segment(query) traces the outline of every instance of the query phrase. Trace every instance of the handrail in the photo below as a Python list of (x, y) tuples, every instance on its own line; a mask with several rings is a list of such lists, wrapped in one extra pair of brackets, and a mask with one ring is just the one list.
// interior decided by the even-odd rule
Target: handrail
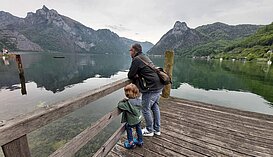
[(49, 156), (51, 157), (63, 157), (63, 156), (67, 157), (71, 157), (87, 143), (95, 136), (103, 130), (112, 120), (118, 116), (121, 112), (118, 108), (116, 108), (111, 112), (110, 112), (97, 121), (96, 122), (96, 123), (92, 125), (83, 131), (67, 143), (62, 147)]
[(93, 156), (94, 157), (103, 157), (107, 155), (109, 151), (113, 148), (118, 141), (125, 130), (125, 124), (123, 123), (117, 130), (105, 143)]
[[(16, 117), (13, 119), (1, 123), (0, 130), (0, 146), (2, 147), (5, 157), (12, 157), (16, 156), (29, 157), (30, 155), (30, 151), (28, 146), (27, 135), (29, 133), (58, 119), (63, 117), (68, 114), (84, 106), (117, 90), (125, 86), (131, 82), (129, 79), (125, 78), (106, 85), (77, 96), (73, 98), (57, 103), (48, 107), (41, 108), (33, 111), (27, 114)], [(105, 127), (111, 122), (113, 118), (117, 117), (121, 112), (116, 108), (115, 110), (105, 115), (92, 126), (89, 127), (75, 137), (58, 150), (51, 154), (51, 157), (60, 156), (71, 156), (73, 155), (96, 135)], [(123, 124), (108, 140), (95, 154), (94, 156), (105, 156), (111, 149), (121, 136), (125, 129), (125, 125)], [(163, 64), (169, 64), (168, 62)]]
[(13, 119), (6, 121), (5, 125), (0, 127), (0, 144), (2, 147), (12, 141), (24, 136), (29, 133), (37, 129), (58, 119), (63, 117), (68, 114), (90, 103), (111, 93), (121, 88), (130, 83), (130, 80), (126, 78), (119, 80), (90, 91), (73, 98), (57, 103), (49, 107), (41, 108), (27, 114), (19, 116)]

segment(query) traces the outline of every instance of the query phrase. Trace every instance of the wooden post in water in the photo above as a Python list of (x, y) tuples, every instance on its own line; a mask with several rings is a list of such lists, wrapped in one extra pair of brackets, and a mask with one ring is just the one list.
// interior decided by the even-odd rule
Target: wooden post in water
[(2, 146), (2, 149), (5, 157), (29, 157), (31, 156), (28, 144), (27, 137), (25, 134), (24, 136), (23, 136), (8, 143)]
[(21, 86), (21, 94), (23, 95), (27, 94), (25, 82), (24, 72), (22, 63), (20, 55), (16, 55), (16, 60), (19, 73), (19, 75)]
[[(164, 66), (164, 70), (172, 79), (172, 75), (174, 60), (174, 52), (173, 50), (171, 51), (166, 51), (165, 54)], [(162, 97), (167, 98), (170, 96), (171, 84), (168, 84), (167, 86), (166, 84), (162, 92)]]

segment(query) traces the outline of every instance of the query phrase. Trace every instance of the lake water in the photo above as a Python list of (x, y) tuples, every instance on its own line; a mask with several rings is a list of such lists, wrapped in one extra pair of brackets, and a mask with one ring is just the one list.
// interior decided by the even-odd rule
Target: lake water
[[(126, 77), (131, 60), (129, 56), (109, 55), (71, 54), (53, 53), (55, 54), (33, 53), (22, 53), (21, 56), (24, 72), (26, 90), (27, 94), (22, 95), (21, 86), (17, 65), (14, 59), (5, 60), (0, 62), (0, 120), (6, 120), (21, 114), (26, 113), (38, 108), (69, 98), (74, 97), (79, 94)], [(173, 74), (173, 83), (171, 95), (177, 97), (214, 104), (255, 112), (273, 115), (273, 68), (265, 63), (238, 62), (211, 60), (210, 61), (178, 58), (175, 58), (175, 62)], [(76, 111), (63, 118), (40, 129), (28, 135), (32, 156), (47, 156), (72, 138), (91, 124), (107, 113), (113, 110), (116, 106), (118, 101), (124, 97), (122, 88), (119, 90)], [(95, 152), (100, 146), (120, 125), (119, 118), (75, 156), (85, 156), (90, 153)], [(162, 67), (164, 62), (164, 57), (151, 57), (155, 64)], [(62, 56), (65, 58), (54, 58), (54, 56)]]

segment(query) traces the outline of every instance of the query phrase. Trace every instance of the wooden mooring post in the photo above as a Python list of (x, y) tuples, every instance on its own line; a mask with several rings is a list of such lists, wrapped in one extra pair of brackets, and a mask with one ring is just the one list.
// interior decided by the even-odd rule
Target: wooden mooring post
[[(164, 70), (172, 79), (172, 75), (174, 60), (174, 51), (172, 50), (170, 51), (166, 51), (165, 54), (164, 66)], [(167, 98), (169, 98), (170, 94), (171, 86), (171, 84), (169, 84), (165, 86), (162, 92), (162, 97)]]
[(20, 55), (16, 55), (16, 61), (19, 73), (19, 75), (21, 86), (21, 93), (22, 95), (26, 95), (27, 94), (25, 82), (24, 72), (22, 63), (21, 58), (21, 56)]

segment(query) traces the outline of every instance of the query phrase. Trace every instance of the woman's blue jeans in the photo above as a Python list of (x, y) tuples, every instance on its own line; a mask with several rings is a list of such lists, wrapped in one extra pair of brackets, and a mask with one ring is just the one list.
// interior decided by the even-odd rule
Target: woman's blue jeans
[(162, 90), (157, 90), (159, 91), (149, 92), (142, 93), (142, 112), (145, 119), (146, 125), (147, 130), (150, 132), (155, 132), (153, 131), (159, 132), (160, 130), (160, 113), (159, 104), (160, 94)]
[(133, 142), (133, 139), (132, 128), (136, 128), (136, 131), (138, 139), (137, 139), (139, 143), (142, 143), (143, 141), (141, 126), (141, 122), (137, 123), (139, 124), (133, 125), (129, 125), (127, 122), (125, 125), (126, 131), (127, 133), (127, 137), (129, 144), (132, 140)]

